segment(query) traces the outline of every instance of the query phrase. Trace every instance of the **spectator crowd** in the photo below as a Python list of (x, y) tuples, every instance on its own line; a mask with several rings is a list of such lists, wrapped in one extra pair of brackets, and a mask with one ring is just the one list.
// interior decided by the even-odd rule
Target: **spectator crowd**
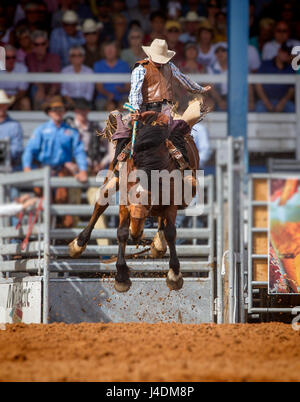
[[(226, 74), (228, 69), (227, 54), (228, 48), (227, 41), (226, 0), (208, 0), (164, 1), (152, 0), (0, 0), (0, 46), (5, 47), (6, 71), (0, 71), (0, 139), (9, 138), (12, 169), (29, 171), (38, 166), (51, 165), (52, 173), (61, 176), (72, 175), (82, 182), (87, 181), (89, 174), (94, 174), (108, 166), (113, 157), (113, 150), (109, 143), (94, 134), (102, 128), (88, 119), (89, 110), (103, 110), (110, 111), (121, 107), (128, 99), (130, 85), (126, 83), (92, 83), (81, 81), (77, 74), (100, 74), (131, 73), (137, 61), (146, 57), (141, 45), (150, 45), (153, 39), (166, 39), (169, 49), (176, 52), (173, 62), (184, 74)], [(295, 91), (293, 86), (280, 83), (280, 74), (296, 74), (291, 65), (291, 49), (300, 44), (299, 0), (252, 0), (250, 4), (249, 42), (248, 50), (249, 62), (249, 73), (268, 74), (279, 74), (278, 84), (257, 84), (249, 86), (249, 110), (259, 112), (295, 112)], [(9, 117), (8, 109), (25, 111), (32, 110), (43, 110), (50, 117), (47, 122), (36, 128), (25, 149), (23, 149), (22, 129), (19, 123)], [(61, 73), (73, 76), (74, 80), (61, 83), (50, 83), (11, 81), (6, 77), (11, 73)], [(216, 84), (209, 93), (208, 100), (215, 111), (227, 110), (227, 84)], [(210, 157), (208, 131), (200, 125), (192, 130), (201, 158), (202, 166)], [(57, 202), (67, 202), (68, 196), (64, 188), (56, 192)], [(66, 115), (68, 108), (75, 112), (72, 117)]]
[[(78, 79), (61, 84), (26, 83), (6, 80), (4, 75), (9, 73), (44, 72), (63, 73), (69, 75), (99, 73), (111, 74), (118, 73), (130, 73), (137, 62), (145, 57), (141, 45), (149, 45), (154, 38), (165, 39), (170, 50), (176, 51), (176, 57), (171, 61), (185, 73), (190, 74), (196, 73), (227, 74), (227, 41), (226, 0), (185, 0), (169, 1), (147, 0), (2, 0), (0, 6), (0, 45), (6, 47), (6, 70), (0, 73), (0, 89), (4, 89), (7, 95), (15, 98), (10, 109), (17, 110), (41, 110), (43, 103), (48, 101), (53, 95), (61, 95), (70, 106), (72, 99), (83, 96), (91, 105), (92, 109), (109, 111), (121, 106), (128, 98), (129, 84), (119, 83), (92, 83), (82, 82)], [(250, 6), (249, 45), (248, 49), (249, 63), (249, 72), (263, 74), (291, 74), (295, 73), (291, 66), (291, 49), (300, 44), (299, 1), (295, 0), (251, 0)], [(294, 87), (280, 84), (280, 79), (278, 85), (257, 85), (250, 88), (249, 110), (258, 112), (273, 111), (294, 112)], [(211, 106), (217, 111), (225, 111), (227, 107), (227, 87), (223, 84), (215, 85), (210, 95)]]

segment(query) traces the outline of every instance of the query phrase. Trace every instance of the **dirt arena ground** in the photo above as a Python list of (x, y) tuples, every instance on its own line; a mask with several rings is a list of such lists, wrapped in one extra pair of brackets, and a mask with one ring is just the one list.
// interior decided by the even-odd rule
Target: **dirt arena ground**
[(210, 325), (154, 324), (84, 324), (68, 325), (59, 323), (47, 325), (29, 325), (21, 324), (7, 325), (5, 330), (0, 330), (0, 381), (7, 381), (223, 381), (300, 381), (300, 332), (294, 331), (290, 325), (275, 323), (268, 324)]

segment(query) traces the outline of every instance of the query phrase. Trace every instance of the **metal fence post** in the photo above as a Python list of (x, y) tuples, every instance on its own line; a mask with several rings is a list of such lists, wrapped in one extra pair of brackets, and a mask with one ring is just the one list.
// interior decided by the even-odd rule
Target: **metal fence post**
[(216, 173), (217, 189), (216, 193), (217, 201), (217, 211), (218, 215), (217, 224), (217, 298), (218, 302), (217, 309), (217, 323), (220, 324), (224, 322), (224, 288), (222, 274), (222, 259), (224, 251), (224, 183), (223, 166), (220, 154), (222, 143), (218, 140), (216, 162), (217, 160), (217, 169)]
[(43, 279), (43, 322), (44, 324), (48, 323), (49, 303), (49, 276), (50, 254), (50, 189), (51, 191), (50, 184), (50, 168), (46, 167), (44, 170), (44, 231), (44, 256)]
[[(239, 218), (240, 231), (239, 235), (240, 241), (239, 248), (240, 246), (240, 262), (239, 293), (239, 314), (240, 312), (239, 322), (245, 323), (245, 303), (244, 299), (245, 285), (244, 277), (245, 269), (245, 241), (244, 222), (245, 202), (244, 198), (246, 195), (246, 172), (249, 170), (244, 168), (246, 167), (242, 165), (241, 169), (239, 172), (239, 182), (240, 190), (239, 194), (240, 214), (239, 212), (240, 220)], [(240, 163), (242, 163), (245, 154), (244, 147), (244, 143), (242, 140), (240, 147)]]
[(296, 108), (296, 159), (299, 160), (300, 158), (300, 74), (298, 74), (296, 78), (296, 92), (295, 96)]
[[(5, 190), (4, 185), (0, 185), (0, 204), (4, 204), (5, 196)], [(4, 226), (4, 218), (2, 217), (0, 217), (0, 231)], [(4, 243), (3, 239), (4, 238), (0, 237), (0, 245), (3, 245)], [(0, 273), (0, 279), (5, 277), (5, 274), (1, 272)], [(0, 256), (0, 264), (2, 260), (3, 262), (3, 258), (1, 254)]]
[(229, 293), (228, 291), (229, 299), (229, 323), (233, 323), (234, 305), (234, 223), (234, 210), (233, 189), (234, 183), (233, 160), (233, 137), (228, 137), (228, 143), (227, 141), (228, 151), (228, 163), (227, 167), (228, 175), (228, 226), (228, 246), (229, 254), (228, 252), (229, 272), (228, 279)]

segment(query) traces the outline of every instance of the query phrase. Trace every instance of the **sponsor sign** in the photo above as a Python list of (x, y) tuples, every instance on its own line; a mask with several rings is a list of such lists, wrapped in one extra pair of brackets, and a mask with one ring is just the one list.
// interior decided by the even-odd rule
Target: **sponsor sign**
[(40, 278), (32, 278), (14, 279), (0, 280), (0, 323), (41, 323), (41, 282)]
[(269, 191), (269, 247), (269, 294), (300, 294), (300, 181), (296, 178), (289, 178), (287, 179), (271, 179)]

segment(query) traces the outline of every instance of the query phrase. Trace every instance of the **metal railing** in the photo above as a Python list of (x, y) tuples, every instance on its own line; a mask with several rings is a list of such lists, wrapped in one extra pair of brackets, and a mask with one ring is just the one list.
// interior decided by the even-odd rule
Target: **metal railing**
[[(82, 274), (106, 275), (116, 271), (115, 262), (106, 263), (100, 258), (117, 255), (118, 247), (116, 243), (117, 235), (117, 228), (111, 228), (95, 229), (92, 234), (91, 241), (98, 239), (109, 239), (115, 243), (104, 246), (88, 245), (81, 259), (70, 259), (68, 245), (56, 245), (57, 241), (61, 240), (70, 241), (80, 233), (82, 229), (78, 228), (57, 228), (53, 222), (54, 218), (68, 215), (90, 217), (94, 207), (89, 205), (63, 204), (51, 204), (50, 194), (52, 190), (59, 187), (87, 189), (91, 187), (99, 187), (103, 182), (91, 177), (85, 185), (72, 178), (66, 178), (50, 177), (49, 168), (26, 172), (6, 174), (0, 175), (0, 203), (4, 203), (10, 198), (5, 196), (12, 185), (23, 191), (32, 191), (33, 187), (43, 187), (44, 195), (42, 221), (37, 222), (33, 228), (29, 241), (25, 249), (21, 249), (20, 244), (11, 243), (11, 239), (25, 239), (29, 224), (24, 223), (18, 228), (11, 226), (7, 219), (2, 218), (0, 224), (0, 275), (4, 274), (8, 278), (21, 274), (42, 275), (43, 279), (43, 322), (48, 323), (49, 297), (49, 285), (50, 277), (59, 274), (65, 278), (70, 275), (75, 276)], [(199, 281), (207, 290), (207, 305), (210, 306), (206, 312), (209, 321), (213, 322), (214, 278), (214, 212), (213, 177), (209, 176), (204, 179), (204, 184), (206, 196), (203, 214), (207, 219), (207, 225), (203, 227), (179, 228), (177, 232), (177, 239), (189, 240), (191, 244), (177, 246), (178, 255), (181, 259), (181, 270), (189, 276), (199, 275)], [(169, 259), (145, 259), (149, 252), (141, 258), (130, 259), (129, 262), (132, 272), (141, 274), (148, 273), (160, 273), (167, 272), (169, 268)], [(108, 208), (105, 212), (104, 216), (114, 216), (119, 214), (119, 206), (115, 205)], [(158, 229), (144, 229), (144, 237), (152, 240)], [(126, 248), (127, 256), (134, 253), (144, 250), (144, 246), (138, 249), (133, 245)], [(189, 215), (192, 207), (187, 210), (179, 211), (179, 215)], [(199, 239), (205, 244), (196, 244)], [(21, 259), (13, 259), (17, 254)]]
[[(31, 183), (36, 180), (43, 189), (43, 197), (44, 197), (42, 218), (43, 224), (39, 220), (32, 233), (35, 241), (29, 240), (25, 250), (21, 250), (21, 243), (13, 244), (9, 244), (11, 238), (25, 238), (28, 229), (28, 225), (21, 224), (19, 229), (10, 226), (8, 219), (3, 217), (0, 220), (0, 274), (5, 273), (8, 278), (10, 272), (26, 272), (27, 270), (23, 260), (8, 260), (12, 255), (25, 255), (34, 251), (36, 266), (35, 273), (39, 276), (43, 276), (43, 302), (42, 319), (44, 323), (48, 323), (49, 299), (49, 278), (50, 256), (50, 170), (48, 167), (36, 170), (30, 172), (10, 173), (0, 175), (0, 205), (10, 201), (9, 191), (12, 186), (16, 187), (27, 185), (31, 186)], [(6, 231), (10, 228), (12, 236)]]
[(230, 137), (226, 140), (219, 140), (216, 155), (216, 199), (217, 203), (216, 207), (217, 225), (217, 297), (216, 302), (218, 323), (233, 323), (245, 321), (244, 302), (244, 271), (245, 267), (244, 260), (243, 209), (244, 210), (243, 200), (244, 196), (244, 169), (243, 160), (244, 156), (243, 139)]

